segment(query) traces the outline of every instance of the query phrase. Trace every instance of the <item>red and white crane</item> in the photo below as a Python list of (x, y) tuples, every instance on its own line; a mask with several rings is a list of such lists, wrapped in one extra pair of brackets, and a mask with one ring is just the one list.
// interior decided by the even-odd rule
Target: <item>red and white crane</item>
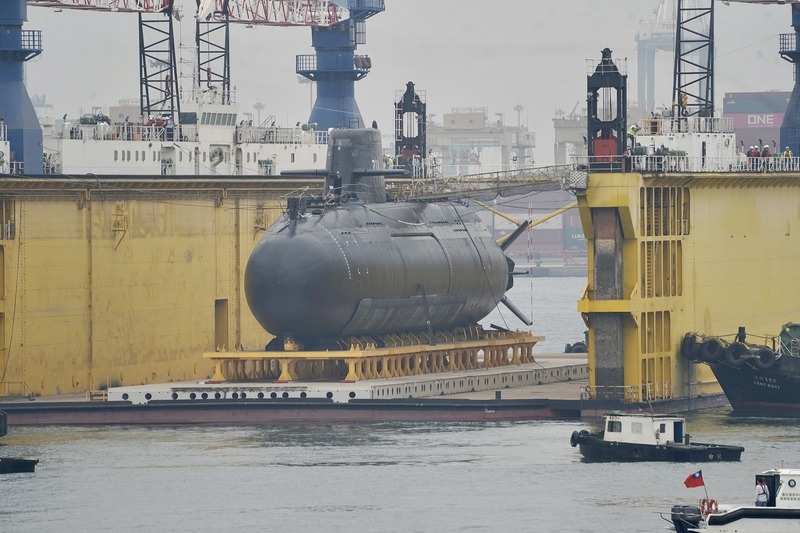
[[(207, 83), (208, 87), (219, 87), (223, 103), (230, 102), (230, 67), (228, 44), (228, 27), (230, 23), (273, 26), (328, 26), (350, 18), (348, 10), (329, 0), (192, 0), (196, 8), (195, 17), (197, 21), (196, 41), (197, 57), (196, 85)], [(180, 111), (180, 100), (174, 84), (178, 78), (172, 17), (180, 18), (176, 0), (27, 0), (27, 5), (60, 9), (87, 10), (138, 14), (140, 42), (140, 95), (142, 116), (146, 116), (155, 111), (172, 114)]]
[[(328, 0), (201, 0), (198, 6), (196, 15), (199, 20), (205, 20), (227, 16), (228, 22), (246, 24), (284, 26), (327, 26), (349, 18), (348, 10)], [(64, 9), (79, 9), (101, 11), (137, 13), (160, 13), (170, 10), (173, 6), (174, 0), (27, 0), (28, 5)]]

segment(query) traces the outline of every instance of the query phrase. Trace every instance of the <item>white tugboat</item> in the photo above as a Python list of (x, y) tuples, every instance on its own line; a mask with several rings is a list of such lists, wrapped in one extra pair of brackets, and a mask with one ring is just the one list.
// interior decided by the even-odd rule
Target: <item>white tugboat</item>
[(765, 506), (746, 505), (742, 506), (721, 505), (714, 499), (702, 499), (700, 506), (688, 505), (676, 505), (672, 507), (670, 519), (678, 533), (767, 533), (800, 532), (800, 469), (779, 468), (766, 471), (756, 476), (756, 484), (763, 481), (767, 489), (768, 498)]

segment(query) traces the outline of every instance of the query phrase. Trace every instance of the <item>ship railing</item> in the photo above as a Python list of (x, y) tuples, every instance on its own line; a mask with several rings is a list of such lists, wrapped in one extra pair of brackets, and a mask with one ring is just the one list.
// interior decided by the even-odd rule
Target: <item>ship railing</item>
[(8, 174), (19, 175), (23, 174), (24, 166), (23, 162), (16, 161), (12, 161), (8, 163), (9, 167)]
[(573, 165), (554, 165), (538, 167), (528, 167), (497, 170), (473, 174), (462, 174), (457, 171), (461, 168), (457, 165), (433, 165), (428, 163), (417, 166), (394, 165), (393, 168), (409, 169), (411, 173), (413, 194), (418, 195), (474, 192), (499, 192), (504, 195), (523, 194), (531, 191), (533, 187), (550, 184), (554, 187), (558, 187), (562, 180), (572, 169)]
[(729, 117), (694, 117), (660, 117), (644, 119), (642, 123), (642, 127), (637, 131), (637, 137), (642, 136), (669, 135), (680, 133), (733, 133), (733, 119)]
[(705, 156), (692, 157), (685, 155), (635, 155), (591, 156), (572, 157), (571, 161), (573, 169), (592, 173), (606, 172), (675, 173), (763, 173), (800, 172), (800, 158), (779, 156), (750, 158), (739, 152), (738, 155), (717, 157)]
[(254, 126), (244, 125), (236, 128), (236, 143), (243, 143), (286, 144), (314, 144), (327, 145), (328, 141), (328, 132), (307, 128), (258, 127)]
[(617, 386), (609, 385), (592, 385), (582, 387), (581, 396), (581, 400), (608, 400), (623, 401), (627, 403), (639, 403), (647, 401), (666, 399), (671, 397), (670, 381), (661, 383), (647, 383), (640, 385), (621, 385)]
[(727, 173), (748, 172), (754, 173), (773, 172), (797, 172), (800, 168), (800, 158), (794, 157), (748, 157), (739, 152), (736, 156), (710, 157), (691, 157), (683, 155), (636, 155), (631, 157), (631, 170), (638, 172), (723, 172)]
[(198, 141), (197, 125), (173, 125), (172, 129), (164, 125), (150, 125), (123, 123), (109, 124), (102, 122), (97, 124), (73, 124), (62, 130), (62, 135), (68, 135), (68, 139), (79, 140), (124, 141)]
[(219, 87), (208, 83), (204, 86), (191, 90), (181, 90), (181, 100), (188, 103), (226, 104), (236, 104), (236, 90), (224, 91)]
[(14, 382), (10, 381), (5, 381), (1, 383), (3, 384), (2, 393), (2, 397), (16, 397), (29, 398), (27, 399), (32, 400), (36, 397), (25, 381)]

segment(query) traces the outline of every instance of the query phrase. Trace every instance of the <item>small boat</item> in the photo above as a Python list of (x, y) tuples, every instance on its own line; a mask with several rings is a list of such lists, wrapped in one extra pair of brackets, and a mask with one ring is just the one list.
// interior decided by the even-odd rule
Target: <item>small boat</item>
[(570, 443), (573, 447), (578, 447), (585, 461), (681, 461), (698, 462), (739, 461), (744, 448), (740, 446), (698, 443), (690, 442), (690, 436), (686, 431), (686, 423), (684, 418), (671, 415), (639, 414), (613, 412), (605, 415), (604, 430), (596, 433), (591, 433), (585, 430), (572, 432)]
[(736, 531), (740, 532), (755, 533), (768, 532), (772, 533), (797, 532), (800, 521), (800, 469), (788, 469), (781, 468), (766, 471), (756, 476), (756, 483), (763, 480), (769, 491), (769, 498), (765, 507), (749, 506), (720, 506), (715, 499), (701, 499), (700, 506), (688, 505), (674, 505), (671, 510), (670, 519), (678, 533), (714, 532), (719, 533)]
[(22, 458), (0, 457), (0, 474), (30, 472), (34, 472), (36, 464), (40, 461), (37, 459)]

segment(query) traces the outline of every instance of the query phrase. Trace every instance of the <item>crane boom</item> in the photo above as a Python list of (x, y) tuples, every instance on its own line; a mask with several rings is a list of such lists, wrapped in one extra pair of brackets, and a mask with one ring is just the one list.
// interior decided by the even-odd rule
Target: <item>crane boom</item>
[[(198, 3), (196, 16), (200, 21), (225, 18), (232, 23), (284, 26), (327, 26), (349, 18), (349, 11), (329, 0), (203, 0)], [(119, 12), (142, 13), (154, 13), (165, 12), (170, 8), (174, 0), (27, 0), (28, 5), (44, 7)]]
[(289, 26), (328, 26), (347, 19), (349, 15), (348, 10), (328, 0), (214, 0), (216, 7), (215, 12), (224, 13), (224, 6), (227, 5), (228, 20), (232, 23)]
[(28, 5), (33, 6), (74, 9), (121, 12), (144, 13), (148, 12), (155, 13), (163, 11), (170, 6), (173, 0), (27, 0)]

